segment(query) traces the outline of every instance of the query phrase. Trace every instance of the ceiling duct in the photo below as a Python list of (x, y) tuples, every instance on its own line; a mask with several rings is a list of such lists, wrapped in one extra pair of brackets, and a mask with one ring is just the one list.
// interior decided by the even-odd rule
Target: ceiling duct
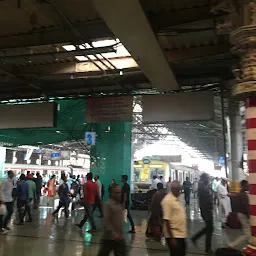
[(163, 52), (149, 23), (141, 6), (138, 0), (121, 1), (119, 0), (93, 0), (96, 9), (117, 38), (119, 38), (143, 71), (150, 81), (153, 87), (159, 90), (170, 90), (179, 88), (177, 82), (168, 62), (165, 57)]

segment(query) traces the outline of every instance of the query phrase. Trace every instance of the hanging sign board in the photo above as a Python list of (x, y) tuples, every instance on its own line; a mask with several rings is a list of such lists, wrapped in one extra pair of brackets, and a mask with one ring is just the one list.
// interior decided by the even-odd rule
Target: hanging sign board
[(173, 121), (190, 121), (207, 120), (211, 120), (214, 116), (214, 105), (213, 96), (212, 92), (193, 92), (177, 94), (169, 95), (147, 95), (143, 96), (143, 122), (148, 123), (157, 123)]
[(132, 110), (133, 102), (133, 97), (131, 96), (126, 96), (122, 97), (109, 97), (89, 99), (86, 102), (86, 123), (100, 123), (118, 121), (132, 121), (132, 116), (133, 108)]

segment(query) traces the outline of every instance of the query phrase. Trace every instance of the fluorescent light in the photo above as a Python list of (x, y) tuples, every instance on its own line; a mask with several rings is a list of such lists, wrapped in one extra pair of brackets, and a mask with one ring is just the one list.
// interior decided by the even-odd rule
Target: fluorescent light
[(57, 131), (55, 132), (60, 134), (62, 132), (59, 131)]
[(76, 47), (73, 45), (63, 45), (65, 46), (61, 46), (67, 51), (71, 51), (76, 50)]
[(86, 61), (89, 59), (87, 57), (83, 56), (75, 56), (76, 59), (80, 61)]
[(116, 44), (116, 40), (110, 39), (112, 40), (99, 40), (92, 42), (93, 47), (101, 47), (110, 46)]

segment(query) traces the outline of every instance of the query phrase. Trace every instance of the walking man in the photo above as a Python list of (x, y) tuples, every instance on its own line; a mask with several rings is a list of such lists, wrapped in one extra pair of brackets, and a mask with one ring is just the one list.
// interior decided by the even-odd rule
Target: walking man
[(60, 201), (59, 200), (59, 205), (56, 210), (52, 213), (53, 217), (57, 216), (58, 213), (61, 208), (64, 207), (64, 210), (66, 219), (67, 219), (69, 215), (69, 211), (68, 210), (70, 201), (69, 196), (70, 195), (69, 188), (67, 184), (67, 178), (68, 177), (64, 176), (61, 178), (63, 179), (63, 183), (59, 186), (58, 193)]
[(187, 236), (187, 228), (186, 215), (184, 207), (178, 198), (180, 194), (181, 186), (178, 181), (173, 181), (171, 185), (171, 193), (167, 194), (164, 198), (161, 203), (163, 211), (163, 230), (167, 245), (169, 249), (170, 256), (186, 256), (186, 242), (185, 240)]
[(217, 187), (218, 187), (220, 183), (218, 177), (217, 177), (213, 180), (212, 185), (213, 196), (214, 204), (218, 206), (219, 206), (219, 202), (217, 192)]
[[(18, 225), (23, 225), (24, 223), (24, 218), (27, 211), (28, 213), (28, 201), (29, 195), (28, 184), (26, 181), (26, 176), (23, 174), (21, 174), (20, 179), (20, 181), (17, 187), (17, 207), (19, 215), (19, 221)], [(25, 210), (22, 209), (25, 207)]]
[(99, 195), (96, 199), (96, 201), (94, 207), (94, 212), (96, 208), (98, 208), (100, 213), (100, 218), (103, 218), (102, 205), (102, 190), (103, 186), (100, 180), (99, 179), (99, 175), (95, 175), (94, 179), (96, 184), (97, 184), (98, 188), (98, 191)]
[(249, 199), (248, 195), (249, 187), (248, 181), (244, 180), (240, 181), (241, 186), (241, 190), (240, 192), (237, 196), (238, 205), (238, 209), (237, 214), (238, 212), (238, 217), (242, 226), (242, 228), (243, 234), (240, 236), (234, 241), (229, 244), (229, 247), (232, 248), (246, 245), (249, 241), (251, 234), (250, 236), (251, 231), (249, 219)]
[(190, 197), (191, 189), (192, 185), (189, 179), (189, 177), (186, 177), (186, 181), (183, 182), (183, 187), (185, 199), (186, 206), (189, 206), (190, 204)]
[(218, 197), (219, 201), (219, 211), (221, 216), (222, 228), (225, 228), (226, 226), (228, 216), (231, 211), (231, 204), (230, 199), (228, 195), (228, 191), (226, 187), (227, 185), (227, 181), (224, 179), (222, 179), (220, 184), (218, 185), (217, 190)]
[(33, 176), (32, 174), (28, 174), (27, 178), (28, 188), (28, 197), (27, 208), (25, 210), (24, 215), (25, 217), (28, 212), (29, 221), (28, 219), (28, 222), (32, 222), (31, 208), (31, 204), (32, 200), (36, 201), (36, 185), (34, 181), (33, 180)]
[(203, 173), (200, 178), (198, 193), (199, 201), (199, 206), (201, 211), (201, 215), (205, 223), (205, 227), (200, 231), (193, 236), (191, 240), (192, 240), (193, 244), (197, 247), (196, 241), (201, 237), (201, 236), (206, 235), (205, 246), (205, 252), (208, 254), (213, 254), (213, 252), (211, 248), (212, 241), (213, 227), (213, 203), (210, 185), (209, 184), (209, 175), (205, 173)]
[(40, 174), (40, 173), (37, 172), (36, 175), (36, 177), (34, 181), (35, 181), (36, 187), (36, 200), (34, 202), (34, 209), (37, 209), (40, 205), (41, 194), (42, 186), (42, 178)]
[(130, 208), (130, 187), (128, 183), (127, 184), (128, 178), (128, 176), (126, 175), (122, 175), (122, 177), (121, 182), (123, 183), (121, 197), (121, 201), (123, 206), (124, 207), (122, 208), (127, 210), (127, 218), (129, 219), (131, 226), (131, 231), (130, 229), (129, 233), (135, 233), (135, 228), (133, 219), (131, 215)]
[(101, 246), (99, 251), (98, 256), (108, 256), (113, 251), (115, 256), (126, 256), (126, 246), (125, 241), (123, 237), (123, 212), (122, 214), (123, 208), (121, 202), (121, 190), (119, 186), (116, 186), (111, 189), (110, 198), (104, 205), (104, 228), (103, 237), (101, 242)]
[(89, 220), (91, 225), (91, 229), (87, 232), (92, 233), (93, 233), (96, 231), (96, 227), (93, 216), (93, 207), (97, 197), (99, 197), (98, 191), (98, 187), (96, 183), (92, 181), (93, 176), (91, 172), (87, 174), (87, 181), (84, 185), (84, 204), (85, 212), (83, 220), (79, 223), (81, 224), (76, 224), (80, 229), (83, 227), (87, 220), (88, 218)]
[[(1, 191), (0, 194), (2, 194), (2, 202), (4, 202), (6, 206), (7, 210), (7, 214), (4, 219), (3, 224), (3, 230), (6, 231), (6, 230), (9, 231), (10, 229), (8, 226), (9, 223), (13, 212), (13, 199), (12, 194), (14, 186), (13, 187), (14, 179), (14, 175), (13, 171), (8, 171), (7, 173), (8, 177), (1, 183), (0, 188)], [(1, 226), (0, 229), (2, 228)]]

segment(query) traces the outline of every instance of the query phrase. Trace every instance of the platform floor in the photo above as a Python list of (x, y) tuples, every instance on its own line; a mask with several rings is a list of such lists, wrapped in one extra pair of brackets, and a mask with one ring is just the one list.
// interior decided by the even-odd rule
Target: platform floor
[[(53, 220), (51, 214), (53, 208), (45, 207), (41, 207), (33, 212), (34, 218), (33, 223), (27, 223), (23, 226), (19, 226), (15, 225), (15, 214), (10, 226), (12, 230), (6, 235), (0, 235), (0, 256), (33, 256), (43, 256), (47, 255), (56, 256), (64, 256), (62, 255), (74, 256), (97, 255), (100, 243), (102, 232), (102, 220), (97, 217), (99, 213), (95, 212), (95, 217), (99, 231), (92, 235), (84, 231), (80, 231), (74, 224), (80, 221), (83, 212), (82, 208), (75, 211), (70, 219), (66, 220), (62, 218), (58, 220)], [(136, 224), (136, 235), (126, 234), (126, 240), (130, 251), (130, 255), (136, 256), (137, 255), (159, 256), (168, 255), (167, 249), (159, 243), (145, 238), (145, 233), (148, 216), (148, 211), (131, 211)], [(220, 222), (217, 217), (217, 211), (216, 209), (215, 228), (213, 239), (213, 249), (226, 246), (228, 241), (236, 237), (242, 231), (238, 230), (222, 230)], [(191, 207), (187, 209), (188, 226), (189, 236), (193, 234), (198, 230), (203, 227), (203, 222), (199, 213), (198, 204), (192, 200)], [(188, 238), (188, 251), (187, 255), (191, 256), (196, 255), (204, 255), (204, 238), (198, 242), (200, 250), (194, 248)], [(129, 230), (128, 223), (125, 226), (125, 233)], [(89, 229), (88, 224), (85, 228)]]

